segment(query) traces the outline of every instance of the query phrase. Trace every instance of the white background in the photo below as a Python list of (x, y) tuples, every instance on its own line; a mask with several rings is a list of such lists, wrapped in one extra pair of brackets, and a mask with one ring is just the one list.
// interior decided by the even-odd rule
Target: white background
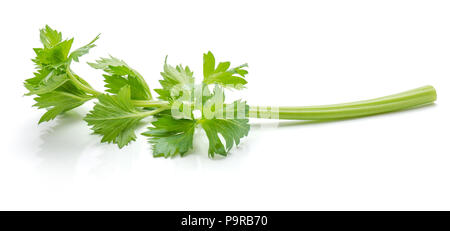
[[(449, 146), (450, 114), (450, 1), (218, 1), (4, 1), (0, 3), (1, 126), (0, 183), (0, 210), (302, 210), (450, 210), (450, 150)], [(435, 105), (413, 110), (352, 120), (324, 123), (284, 122), (252, 120), (250, 135), (225, 158), (212, 160), (207, 157), (207, 141), (203, 133), (196, 134), (195, 151), (184, 158), (164, 159), (152, 157), (149, 145), (143, 137), (120, 151), (115, 145), (100, 144), (100, 137), (93, 135), (82, 118), (91, 107), (92, 102), (49, 123), (36, 125), (43, 111), (32, 107), (32, 97), (24, 97), (23, 80), (32, 76), (33, 47), (40, 47), (38, 30), (46, 24), (62, 31), (64, 37), (75, 37), (75, 47), (83, 45), (102, 32), (96, 48), (72, 68), (98, 89), (103, 90), (101, 72), (89, 68), (85, 62), (110, 54), (123, 59), (142, 74), (153, 88), (158, 87), (164, 57), (168, 54), (170, 64), (187, 63), (201, 77), (202, 53), (212, 50), (218, 60), (230, 61), (234, 64), (249, 63), (248, 89), (241, 94), (252, 105), (308, 105), (338, 103), (387, 95), (429, 84), (437, 89), (438, 99)]]

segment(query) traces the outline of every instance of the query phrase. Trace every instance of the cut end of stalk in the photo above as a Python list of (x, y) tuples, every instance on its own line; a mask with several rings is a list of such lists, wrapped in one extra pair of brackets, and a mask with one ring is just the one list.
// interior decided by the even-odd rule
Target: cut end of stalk
[(436, 90), (433, 86), (429, 85), (422, 87), (425, 88), (428, 92), (429, 90), (429, 93), (431, 97), (432, 102), (436, 101), (437, 99), (437, 94)]

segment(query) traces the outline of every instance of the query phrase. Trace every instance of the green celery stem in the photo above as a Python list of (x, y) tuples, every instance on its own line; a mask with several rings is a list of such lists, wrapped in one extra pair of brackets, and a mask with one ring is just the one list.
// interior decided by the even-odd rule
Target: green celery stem
[[(419, 88), (396, 94), (374, 99), (347, 103), (329, 105), (315, 106), (291, 107), (278, 107), (279, 111), (279, 115), (278, 118), (271, 118), (274, 119), (302, 120), (327, 120), (353, 118), (378, 114), (408, 109), (433, 103), (437, 99), (436, 90), (431, 86), (424, 86)], [(256, 106), (251, 106), (249, 116), (255, 118), (267, 118), (263, 115), (267, 115), (267, 108), (260, 108)]]
[(169, 105), (169, 103), (164, 101), (150, 100), (132, 100), (133, 105), (137, 107), (165, 107)]

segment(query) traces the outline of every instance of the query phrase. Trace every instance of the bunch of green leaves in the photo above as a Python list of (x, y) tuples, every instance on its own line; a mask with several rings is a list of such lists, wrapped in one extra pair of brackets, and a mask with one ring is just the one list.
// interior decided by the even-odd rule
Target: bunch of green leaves
[(123, 87), (128, 85), (130, 88), (131, 98), (138, 100), (151, 100), (152, 96), (149, 87), (144, 79), (141, 74), (140, 74), (123, 61), (117, 58), (111, 56), (108, 58), (102, 58), (98, 60), (94, 63), (88, 63), (92, 68), (104, 70), (107, 74), (102, 75), (104, 76), (105, 87), (108, 89), (105, 91), (116, 95)]
[(94, 43), (100, 36), (95, 37), (89, 44), (70, 52), (74, 39), (67, 39), (63, 40), (61, 33), (47, 26), (40, 30), (40, 38), (43, 48), (35, 48), (36, 57), (32, 60), (36, 66), (36, 71), (33, 77), (25, 80), (24, 84), (28, 91), (27, 95), (34, 95), (36, 103), (33, 105), (39, 108), (44, 108), (48, 111), (40, 118), (39, 123), (51, 120), (58, 115), (81, 105), (85, 102), (93, 98), (93, 96), (80, 89), (74, 84), (74, 80), (82, 83), (89, 87), (89, 84), (78, 76), (70, 72), (70, 65), (72, 61), (78, 62), (80, 57), (88, 53), (90, 49), (94, 47)]
[[(193, 148), (193, 142), (194, 132), (200, 128), (204, 130), (209, 141), (208, 155), (213, 158), (215, 154), (226, 155), (234, 145), (238, 145), (241, 139), (248, 134), (250, 127), (247, 119), (249, 107), (245, 102), (239, 100), (229, 103), (225, 102), (225, 89), (243, 89), (247, 83), (244, 76), (248, 73), (246, 64), (231, 68), (229, 62), (220, 62), (216, 65), (215, 56), (210, 52), (203, 55), (203, 81), (196, 87), (194, 73), (186, 66), (178, 65), (174, 67), (167, 63), (167, 56), (164, 64), (160, 89), (155, 89), (159, 100), (154, 100), (149, 87), (143, 77), (135, 70), (122, 60), (114, 57), (102, 58), (92, 63), (87, 63), (93, 68), (103, 70), (106, 93), (102, 93), (95, 90), (83, 79), (77, 75), (69, 68), (72, 61), (78, 62), (80, 57), (86, 54), (93, 48), (98, 36), (90, 43), (71, 52), (73, 39), (63, 39), (61, 33), (47, 26), (40, 31), (40, 37), (43, 47), (34, 49), (36, 56), (33, 60), (37, 69), (32, 78), (25, 80), (25, 86), (29, 92), (25, 95), (34, 95), (37, 102), (34, 106), (48, 110), (40, 119), (39, 123), (53, 119), (58, 115), (81, 105), (88, 100), (97, 99), (94, 108), (86, 115), (85, 120), (92, 129), (95, 134), (102, 136), (101, 142), (117, 144), (120, 149), (136, 139), (136, 132), (144, 118), (152, 115), (154, 120), (149, 128), (142, 134), (148, 137), (155, 157), (172, 157), (178, 155), (183, 156)], [(175, 110), (188, 109), (182, 118), (174, 115)], [(200, 111), (200, 116), (194, 117), (194, 110)], [(208, 110), (204, 110), (205, 106), (209, 106)], [(197, 94), (199, 88), (201, 93)]]
[[(161, 74), (163, 78), (160, 82), (163, 89), (154, 90), (159, 94), (159, 98), (171, 102), (172, 108), (178, 109), (173, 105), (179, 103), (180, 107), (187, 105), (191, 108), (189, 116), (182, 118), (175, 118), (173, 112), (166, 111), (160, 114), (156, 117), (156, 121), (152, 122), (153, 127), (149, 127), (147, 131), (141, 134), (149, 137), (149, 141), (153, 146), (153, 152), (154, 156), (172, 157), (178, 154), (182, 156), (186, 154), (193, 146), (193, 136), (196, 127), (200, 126), (205, 132), (209, 141), (209, 147), (208, 152), (211, 158), (216, 154), (226, 156), (229, 151), (234, 145), (238, 145), (242, 137), (247, 136), (250, 128), (247, 117), (248, 113), (248, 106), (244, 102), (236, 101), (229, 104), (225, 104), (224, 87), (242, 89), (247, 82), (244, 78), (248, 72), (243, 69), (247, 65), (242, 65), (235, 68), (230, 68), (230, 62), (220, 62), (216, 67), (214, 55), (209, 52), (203, 55), (203, 80), (201, 86), (196, 88), (201, 90), (200, 94), (195, 93), (193, 72), (186, 66), (185, 68), (181, 65), (174, 67), (167, 64), (167, 57), (164, 66), (164, 70)], [(211, 106), (207, 108), (212, 108), (213, 115), (207, 115), (208, 112), (204, 110), (206, 104)], [(199, 110), (201, 114), (200, 118), (194, 118), (192, 111)], [(214, 85), (213, 93), (209, 91), (208, 85)], [(226, 115), (227, 109), (233, 113), (230, 117)], [(243, 115), (238, 116), (239, 111), (243, 112)], [(237, 108), (242, 104), (245, 108)], [(175, 93), (181, 92), (183, 94), (173, 94)]]
[[(108, 59), (101, 59), (89, 65), (104, 70), (110, 75), (104, 75), (109, 93), (117, 93), (114, 89), (118, 89), (119, 94), (112, 95), (106, 94), (100, 96), (93, 110), (84, 118), (92, 127), (94, 132), (103, 136), (102, 142), (114, 142), (121, 147), (136, 139), (134, 131), (138, 126), (140, 121), (148, 115), (155, 115), (152, 124), (143, 135), (148, 137), (153, 149), (154, 157), (172, 157), (178, 154), (184, 156), (193, 146), (193, 137), (197, 127), (202, 127), (209, 140), (209, 155), (214, 158), (214, 154), (226, 155), (235, 144), (239, 144), (241, 138), (247, 135), (249, 131), (248, 119), (244, 116), (248, 113), (248, 107), (244, 102), (236, 101), (229, 104), (225, 103), (223, 83), (236, 83), (228, 86), (242, 89), (238, 84), (244, 84), (243, 76), (234, 76), (237, 70), (243, 73), (243, 67), (223, 69), (223, 63), (219, 64), (220, 68), (214, 68), (214, 72), (222, 76), (206, 83), (206, 76), (201, 86), (206, 93), (199, 98), (193, 97), (195, 93), (195, 87), (193, 73), (187, 66), (178, 65), (175, 67), (168, 64), (166, 59), (161, 75), (163, 78), (160, 82), (162, 88), (154, 90), (158, 93), (158, 98), (168, 104), (158, 108), (143, 108), (133, 107), (133, 99), (142, 99), (132, 96), (141, 95), (137, 92), (143, 92), (147, 85), (135, 83), (135, 87), (131, 84), (124, 81), (110, 82), (113, 66), (102, 65), (105, 63), (119, 65), (118, 59), (112, 58)], [(207, 117), (202, 109), (207, 104), (211, 105), (215, 111), (214, 105), (220, 105), (223, 109), (223, 116), (214, 115)], [(184, 106), (190, 107), (188, 116), (181, 118), (174, 116), (173, 111)], [(214, 57), (210, 51), (205, 56), (204, 69), (214, 65)], [(194, 118), (193, 110), (201, 110), (201, 118)], [(226, 117), (227, 108), (237, 112), (231, 116)], [(239, 108), (245, 114), (238, 118), (237, 113)], [(208, 88), (209, 84), (214, 86), (214, 91), (210, 92)], [(128, 89), (126, 94), (122, 94), (124, 87)], [(243, 109), (237, 106), (244, 105)], [(235, 80), (230, 81), (231, 77)], [(231, 74), (222, 74), (226, 72)]]

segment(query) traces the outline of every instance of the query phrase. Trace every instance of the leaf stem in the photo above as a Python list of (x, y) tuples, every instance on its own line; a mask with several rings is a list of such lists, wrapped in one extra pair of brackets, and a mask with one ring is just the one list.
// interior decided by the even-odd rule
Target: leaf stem
[(69, 77), (74, 84), (80, 89), (86, 92), (87, 93), (94, 95), (96, 97), (102, 94), (101, 92), (97, 91), (91, 87), (84, 84), (74, 75), (72, 71), (71, 71), (69, 66), (67, 66), (66, 71)]
[(133, 104), (137, 107), (159, 107), (168, 106), (169, 104), (170, 103), (165, 101), (151, 100), (132, 100)]
[[(323, 120), (342, 119), (359, 117), (372, 115), (402, 110), (425, 105), (433, 103), (436, 99), (436, 90), (431, 85), (418, 88), (400, 93), (374, 99), (345, 103), (328, 105), (312, 106), (292, 106), (272, 107), (250, 106), (249, 118), (284, 119), (291, 120)], [(169, 103), (165, 101), (151, 100), (131, 100), (136, 107), (154, 107), (158, 109), (146, 112), (145, 115), (148, 116), (153, 115), (161, 111), (168, 109)], [(96, 97), (102, 94), (102, 93), (83, 83), (73, 74), (69, 67), (67, 67), (67, 73), (69, 77), (76, 86), (82, 90)]]
[[(294, 107), (278, 107), (278, 112), (272, 111), (266, 107), (252, 106), (250, 108), (249, 117), (254, 118), (286, 119), (295, 120), (324, 120), (339, 119), (352, 118), (372, 115), (402, 110), (429, 104), (433, 103), (436, 99), (436, 90), (431, 86), (426, 86), (396, 94), (374, 99), (347, 103), (329, 105)], [(269, 113), (278, 113), (275, 116), (266, 116), (271, 114)]]
[[(102, 93), (92, 88), (92, 87), (82, 83), (74, 74), (70, 69), (69, 65), (66, 70), (67, 73), (72, 82), (80, 89), (86, 92), (87, 93), (91, 94), (96, 97), (97, 97), (102, 94)], [(151, 100), (132, 100), (133, 104), (137, 107), (164, 107), (168, 105), (169, 105), (169, 103), (165, 101)]]
[(146, 117), (154, 115), (165, 110), (169, 109), (170, 107), (167, 105), (165, 105), (153, 110), (145, 112), (142, 112), (141, 116), (142, 115), (144, 117)]

